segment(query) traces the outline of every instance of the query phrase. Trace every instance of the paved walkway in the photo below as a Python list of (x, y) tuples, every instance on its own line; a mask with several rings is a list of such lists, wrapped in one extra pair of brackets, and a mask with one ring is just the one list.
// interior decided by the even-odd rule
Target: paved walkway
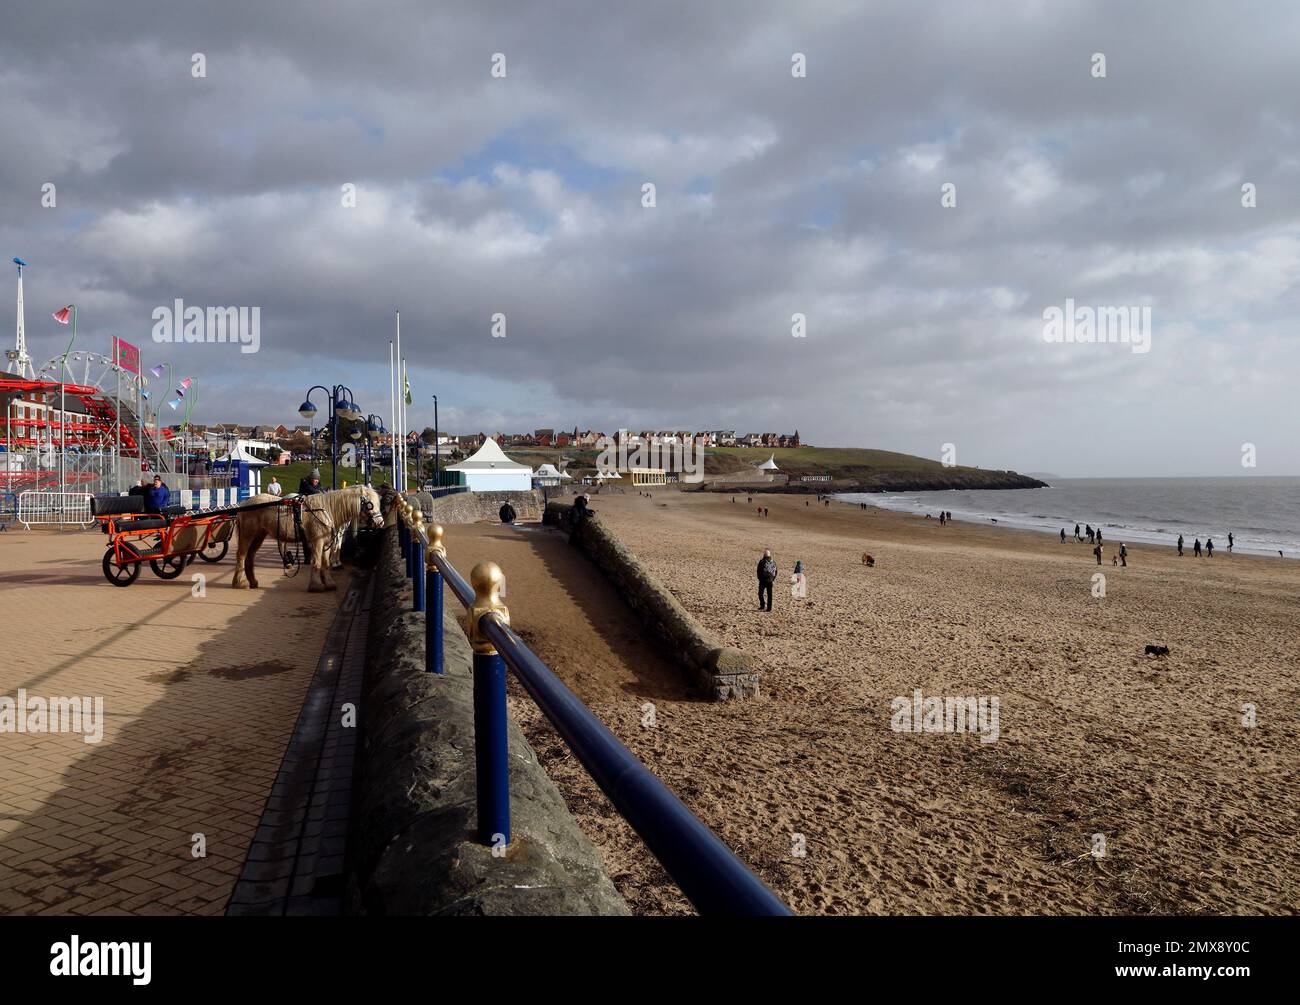
[[(232, 894), (348, 580), (339, 574), (339, 594), (307, 594), (305, 570), (292, 580), (281, 577), (274, 549), (264, 546), (259, 567), (262, 590), (232, 591), (233, 554), (217, 565), (195, 562), (178, 581), (160, 581), (147, 567), (131, 588), (115, 588), (104, 580), (100, 567), (105, 539), (96, 533), (11, 532), (0, 534), (0, 624), (5, 634), (0, 671), (0, 698), (85, 696), (103, 698), (104, 738), (93, 745), (74, 733), (0, 733), (0, 914), (221, 914)], [(205, 574), (206, 596), (194, 596), (190, 576)], [(199, 834), (206, 854), (195, 858)]]

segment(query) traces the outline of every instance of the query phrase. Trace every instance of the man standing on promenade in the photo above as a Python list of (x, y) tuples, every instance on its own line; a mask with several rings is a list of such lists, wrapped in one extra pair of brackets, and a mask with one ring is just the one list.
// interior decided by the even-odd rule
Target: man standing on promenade
[(758, 591), (759, 595), (760, 610), (772, 611), (773, 585), (778, 573), (778, 568), (768, 548), (757, 564)]
[(499, 511), (499, 518), (503, 524), (512, 524), (516, 518), (517, 514), (515, 510), (507, 500), (502, 505)]
[(282, 492), (282, 487), (277, 478), (273, 475), (266, 489), (267, 493), (277, 496), (281, 496)]

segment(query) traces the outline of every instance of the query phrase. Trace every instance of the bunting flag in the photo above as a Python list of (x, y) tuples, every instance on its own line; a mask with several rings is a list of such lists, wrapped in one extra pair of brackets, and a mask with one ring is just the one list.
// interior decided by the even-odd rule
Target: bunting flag
[(68, 305), (52, 315), (54, 319), (61, 324), (66, 325), (70, 323), (70, 316), (73, 309), (72, 305)]

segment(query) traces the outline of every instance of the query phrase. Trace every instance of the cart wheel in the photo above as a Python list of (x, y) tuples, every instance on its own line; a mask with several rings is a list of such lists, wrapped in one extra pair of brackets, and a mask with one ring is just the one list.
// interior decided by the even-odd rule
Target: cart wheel
[(158, 577), (167, 580), (176, 578), (181, 575), (187, 563), (187, 555), (168, 555), (161, 560), (155, 559), (150, 560), (150, 564), (153, 571)]
[(132, 584), (140, 574), (140, 565), (138, 561), (128, 563), (124, 565), (117, 565), (114, 551), (111, 547), (106, 552), (103, 559), (103, 571), (106, 579), (115, 586), (126, 587)]
[(226, 555), (228, 551), (228, 541), (223, 541), (218, 544), (211, 545), (205, 550), (198, 552), (198, 557), (204, 561), (210, 563), (215, 563), (221, 561)]

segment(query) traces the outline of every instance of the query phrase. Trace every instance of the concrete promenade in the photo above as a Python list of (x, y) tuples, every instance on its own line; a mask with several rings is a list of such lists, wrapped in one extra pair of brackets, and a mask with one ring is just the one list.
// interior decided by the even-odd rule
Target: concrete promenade
[[(235, 887), (322, 651), (327, 631), (349, 584), (348, 572), (338, 573), (339, 593), (308, 594), (306, 572), (284, 579), (272, 544), (264, 545), (258, 565), (261, 590), (232, 591), (233, 551), (219, 564), (193, 563), (178, 580), (162, 581), (147, 568), (126, 590), (108, 584), (100, 569), (106, 541), (99, 532), (26, 532), (12, 527), (0, 536), (0, 654), (0, 699), (82, 697), (103, 699), (103, 739), (89, 744), (81, 734), (0, 732), (0, 914), (221, 914)], [(205, 595), (195, 596), (194, 573), (206, 576)]]

